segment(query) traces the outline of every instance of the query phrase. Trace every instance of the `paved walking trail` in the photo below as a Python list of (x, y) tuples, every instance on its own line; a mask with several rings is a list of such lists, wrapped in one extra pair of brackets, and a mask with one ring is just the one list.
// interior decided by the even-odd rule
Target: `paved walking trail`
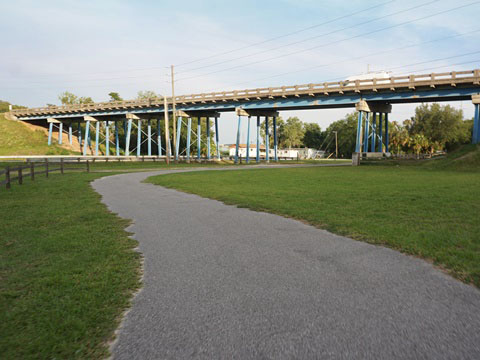
[(139, 249), (145, 258), (143, 288), (134, 299), (132, 308), (125, 318), (113, 350), (114, 359), (398, 359), (480, 359), (480, 291), (451, 278), (424, 261), (390, 250), (334, 235), (294, 220), (225, 205), (219, 202), (140, 182), (151, 175), (168, 173), (168, 170), (110, 176), (94, 181), (92, 186), (103, 196), (103, 201), (114, 212), (124, 218), (133, 219), (134, 223), (129, 229), (139, 242)]

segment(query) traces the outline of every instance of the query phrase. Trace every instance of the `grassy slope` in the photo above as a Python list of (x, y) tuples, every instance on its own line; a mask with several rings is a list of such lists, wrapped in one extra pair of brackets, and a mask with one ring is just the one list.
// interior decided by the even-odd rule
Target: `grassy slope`
[(8, 120), (0, 113), (0, 155), (65, 155), (71, 154), (71, 152), (56, 145), (48, 146), (47, 143), (47, 138), (43, 132), (39, 131), (33, 131), (28, 128), (19, 122)]
[[(149, 180), (154, 183), (249, 208), (283, 215), (303, 220), (336, 233), (373, 243), (380, 244), (429, 259), (446, 268), (456, 277), (480, 286), (480, 179), (480, 166), (476, 167), (478, 152), (459, 160), (449, 158), (437, 163), (429, 163), (425, 166), (368, 166), (356, 168), (319, 168), (256, 170), (240, 172), (190, 173), (154, 177)], [(451, 171), (458, 167), (465, 168), (470, 171)]]
[(52, 174), (48, 180), (39, 175), (33, 184), (26, 178), (24, 186), (14, 185), (10, 191), (0, 189), (0, 352), (2, 359), (75, 358), (103, 358), (108, 352), (106, 344), (116, 328), (123, 310), (128, 306), (132, 291), (139, 286), (139, 254), (131, 250), (137, 245), (124, 230), (128, 223), (109, 212), (89, 185), (89, 181), (106, 174), (69, 173), (64, 175)]

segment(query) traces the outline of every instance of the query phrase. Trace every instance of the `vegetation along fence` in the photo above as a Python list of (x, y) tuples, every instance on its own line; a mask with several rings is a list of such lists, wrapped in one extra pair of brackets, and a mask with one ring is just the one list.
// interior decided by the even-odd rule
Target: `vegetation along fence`
[(86, 161), (84, 167), (73, 167), (73, 161), (66, 162), (63, 158), (56, 162), (49, 162), (47, 158), (43, 161), (37, 162), (30, 162), (25, 165), (15, 166), (14, 167), (8, 166), (3, 170), (0, 170), (0, 176), (4, 175), (5, 179), (0, 182), (0, 186), (5, 185), (6, 189), (11, 189), (11, 184), (16, 182), (22, 186), (24, 178), (29, 178), (33, 181), (35, 180), (35, 176), (45, 174), (47, 179), (51, 172), (59, 171), (62, 175), (67, 171), (83, 171), (90, 172), (90, 165), (89, 160)]

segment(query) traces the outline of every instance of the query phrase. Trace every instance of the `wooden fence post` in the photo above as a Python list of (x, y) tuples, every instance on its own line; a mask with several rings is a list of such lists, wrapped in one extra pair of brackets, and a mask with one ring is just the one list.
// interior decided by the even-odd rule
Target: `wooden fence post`
[(22, 167), (21, 165), (18, 169), (18, 182), (21, 186), (23, 183), (23, 174)]
[(61, 173), (63, 176), (64, 172), (64, 160), (62, 157), (60, 160), (60, 167)]
[(34, 171), (34, 163), (32, 162), (30, 162), (30, 171), (31, 179), (33, 182), (35, 178)]
[(89, 164), (89, 160), (87, 159), (86, 164), (86, 168), (88, 174), (90, 171)]
[(6, 188), (9, 189), (11, 188), (10, 179), (10, 167), (8, 166), (7, 165), (5, 174), (6, 180)]
[(49, 168), (48, 163), (48, 158), (45, 158), (45, 162), (46, 174), (47, 179), (48, 177)]

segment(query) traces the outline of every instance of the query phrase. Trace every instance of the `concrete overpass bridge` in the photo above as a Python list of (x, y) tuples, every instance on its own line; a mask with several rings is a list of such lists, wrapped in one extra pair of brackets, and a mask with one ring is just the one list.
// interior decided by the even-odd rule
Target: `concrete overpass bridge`
[[(474, 127), (472, 143), (480, 142), (479, 106), (480, 102), (480, 68), (476, 70), (392, 77), (387, 79), (374, 79), (320, 83), (184, 95), (173, 98), (120, 101), (62, 106), (55, 106), (14, 110), (6, 114), (9, 118), (49, 127), (49, 145), (52, 139), (54, 128), (58, 130), (60, 143), (64, 132), (68, 133), (70, 142), (75, 133), (83, 147), (84, 156), (90, 141), (91, 128), (95, 129), (95, 156), (99, 153), (99, 144), (104, 143), (108, 155), (129, 154), (136, 151), (137, 156), (170, 154), (170, 142), (173, 141), (173, 153), (176, 159), (184, 152), (189, 159), (192, 136), (191, 120), (196, 118), (198, 125), (205, 119), (207, 132), (206, 150), (205, 157), (210, 159), (210, 130), (213, 123), (215, 127), (216, 154), (219, 158), (218, 146), (219, 140), (218, 121), (222, 112), (235, 111), (238, 116), (236, 149), (237, 161), (240, 138), (240, 126), (243, 117), (248, 117), (249, 134), (251, 117), (257, 117), (257, 151), (256, 160), (259, 161), (259, 132), (262, 116), (266, 126), (268, 117), (273, 117), (274, 157), (277, 161), (277, 131), (276, 120), (279, 111), (290, 110), (355, 107), (359, 114), (356, 141), (356, 152), (388, 152), (388, 116), (394, 104), (407, 103), (471, 100), (475, 107)], [(160, 118), (166, 118), (166, 125), (171, 114), (176, 123), (173, 127), (174, 133), (170, 138), (168, 125), (161, 133)], [(180, 135), (185, 126), (187, 133), (186, 149), (179, 149)], [(202, 158), (200, 126), (197, 134), (193, 132), (197, 142), (197, 157)], [(122, 124), (126, 138), (124, 149), (120, 149), (119, 128)], [(132, 124), (136, 129), (136, 146), (132, 140)], [(142, 131), (142, 121), (147, 121), (147, 132)], [(266, 156), (269, 161), (269, 144), (267, 135)], [(142, 155), (142, 146), (147, 143), (147, 153)], [(161, 145), (164, 136), (165, 147)], [(250, 142), (247, 134), (247, 147)], [(265, 129), (268, 135), (268, 125)]]

